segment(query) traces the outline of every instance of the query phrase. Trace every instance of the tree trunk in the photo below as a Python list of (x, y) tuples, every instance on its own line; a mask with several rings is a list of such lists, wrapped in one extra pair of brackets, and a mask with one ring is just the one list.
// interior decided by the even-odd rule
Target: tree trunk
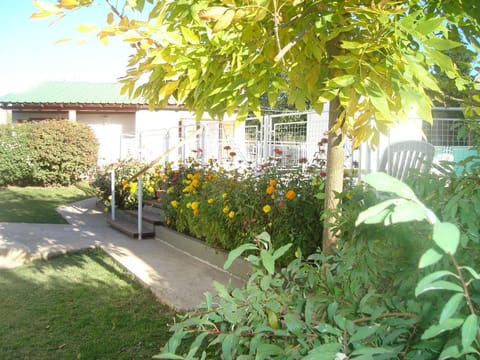
[(322, 242), (322, 249), (325, 254), (331, 253), (337, 242), (337, 238), (330, 228), (334, 220), (330, 210), (337, 208), (338, 201), (335, 197), (335, 192), (343, 192), (344, 146), (344, 139), (340, 130), (334, 132), (330, 131), (337, 122), (341, 109), (338, 97), (330, 102), (329, 107), (329, 127), (327, 155), (327, 165), (325, 189), (325, 215)]

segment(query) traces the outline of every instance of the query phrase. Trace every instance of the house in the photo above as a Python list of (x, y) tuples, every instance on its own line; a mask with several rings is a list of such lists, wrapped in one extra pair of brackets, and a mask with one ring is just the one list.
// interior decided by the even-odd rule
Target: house
[[(99, 165), (104, 165), (128, 156), (137, 157), (141, 151), (143, 160), (150, 160), (177, 143), (200, 124), (205, 125), (209, 134), (217, 137), (215, 142), (209, 140), (209, 144), (218, 143), (216, 147), (210, 146), (210, 150), (220, 151), (222, 143), (227, 136), (239, 143), (243, 142), (244, 131), (240, 125), (234, 123), (232, 118), (221, 122), (207, 118), (197, 122), (193, 113), (172, 102), (163, 108), (150, 111), (146, 102), (142, 99), (133, 99), (121, 94), (121, 83), (72, 82), (46, 82), (23, 92), (0, 96), (0, 124), (12, 123), (16, 124), (28, 121), (39, 121), (47, 119), (67, 119), (89, 125), (94, 131), (100, 143), (99, 154)], [(181, 152), (189, 151), (182, 147)]]

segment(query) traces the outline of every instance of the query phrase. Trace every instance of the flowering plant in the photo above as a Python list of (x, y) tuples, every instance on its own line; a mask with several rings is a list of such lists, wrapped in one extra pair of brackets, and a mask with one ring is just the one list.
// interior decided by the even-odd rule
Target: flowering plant
[[(320, 219), (323, 209), (323, 179), (318, 172), (314, 174), (308, 174), (300, 168), (289, 172), (280, 171), (274, 159), (259, 170), (250, 167), (227, 169), (221, 166), (213, 159), (203, 165), (195, 155), (183, 162), (175, 164), (170, 162), (156, 167), (153, 177), (155, 183), (156, 195), (165, 212), (167, 225), (177, 230), (205, 240), (210, 246), (230, 250), (250, 241), (252, 237), (263, 231), (270, 233), (275, 248), (291, 242), (305, 254), (313, 253), (321, 242), (322, 226)], [(230, 158), (227, 164), (234, 164), (236, 153), (226, 150)], [(294, 257), (294, 249), (289, 256), (285, 257), (285, 262)]]

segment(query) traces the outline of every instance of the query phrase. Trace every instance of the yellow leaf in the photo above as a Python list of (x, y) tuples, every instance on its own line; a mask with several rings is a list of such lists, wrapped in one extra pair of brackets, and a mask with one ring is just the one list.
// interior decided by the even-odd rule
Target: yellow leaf
[(205, 21), (217, 21), (228, 9), (229, 8), (216, 6), (217, 7), (211, 7), (200, 11), (198, 15), (199, 15), (200, 19), (204, 20)]
[(70, 37), (66, 38), (59, 39), (53, 43), (56, 45), (57, 44), (68, 42), (72, 40), (72, 39), (73, 38)]
[(175, 90), (176, 89), (179, 82), (180, 81), (169, 81), (171, 82), (167, 82), (160, 90), (158, 96), (159, 101), (165, 100), (166, 99), (171, 95), (172, 95)]
[(108, 36), (105, 35), (100, 37), (100, 42), (103, 44), (101, 45), (107, 46), (109, 42), (109, 40)]
[(227, 10), (219, 19), (216, 23), (213, 29), (214, 34), (215, 33), (225, 29), (226, 28), (231, 24), (235, 14), (235, 10)]
[(182, 26), (181, 29), (182, 34), (185, 40), (189, 43), (195, 45), (199, 44), (199, 37), (190, 29), (186, 27)]
[(40, 12), (34, 13), (30, 16), (31, 19), (40, 18), (45, 18), (50, 17), (56, 14), (56, 13), (44, 11)]
[(60, 5), (65, 8), (70, 9), (77, 7), (79, 4), (78, 0), (60, 0)]
[(98, 30), (98, 27), (96, 25), (92, 24), (81, 24), (76, 27), (76, 29), (79, 31), (85, 33), (96, 31)]
[(129, 32), (122, 37), (122, 38), (124, 41), (132, 43), (136, 43), (143, 39), (142, 38), (142, 37), (135, 33)]
[(62, 12), (62, 10), (58, 7), (57, 6), (47, 2), (34, 0), (33, 3), (38, 9), (42, 10), (43, 13), (46, 13), (57, 14)]
[(114, 15), (111, 11), (107, 16), (107, 24), (112, 25), (114, 21)]

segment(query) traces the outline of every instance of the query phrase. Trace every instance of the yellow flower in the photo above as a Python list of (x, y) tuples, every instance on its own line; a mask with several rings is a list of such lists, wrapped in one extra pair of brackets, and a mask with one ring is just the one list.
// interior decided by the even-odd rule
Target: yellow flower
[(168, 194), (172, 193), (172, 192), (176, 189), (172, 186), (168, 188), (166, 192)]
[(226, 215), (230, 210), (228, 206), (225, 206), (223, 210), (223, 211)]
[(186, 205), (187, 208), (191, 208), (192, 207), (192, 203), (190, 202), (189, 201)]
[(191, 174), (187, 174), (186, 178), (188, 179), (192, 179), (193, 177), (193, 175)]
[(274, 186), (269, 186), (268, 188), (267, 186), (266, 193), (270, 195), (275, 191), (275, 190)]
[(352, 198), (352, 192), (349, 190), (347, 191), (345, 196), (347, 200), (351, 200)]
[(223, 200), (224, 199), (227, 197), (227, 193), (223, 193), (222, 196)]
[(228, 214), (228, 216), (231, 220), (235, 215), (235, 212), (234, 211), (230, 211)]
[(214, 201), (214, 199), (212, 198), (210, 198), (207, 200), (208, 204), (212, 204)]
[(130, 191), (131, 193), (135, 193), (137, 190), (137, 184), (136, 182), (132, 182), (131, 184), (130, 182)]
[(174, 200), (173, 199), (170, 203), (173, 208), (178, 208), (179, 204), (178, 201)]
[(264, 213), (269, 213), (271, 210), (271, 206), (269, 205), (264, 205), (262, 209)]
[(285, 196), (287, 200), (292, 200), (294, 199), (296, 195), (295, 191), (291, 190), (288, 190)]
[(191, 203), (191, 207), (193, 210), (197, 210), (198, 209), (200, 204), (198, 203), (200, 202), (193, 202)]
[(149, 193), (153, 193), (154, 192), (154, 188), (151, 186), (150, 187), (149, 186), (147, 190)]

